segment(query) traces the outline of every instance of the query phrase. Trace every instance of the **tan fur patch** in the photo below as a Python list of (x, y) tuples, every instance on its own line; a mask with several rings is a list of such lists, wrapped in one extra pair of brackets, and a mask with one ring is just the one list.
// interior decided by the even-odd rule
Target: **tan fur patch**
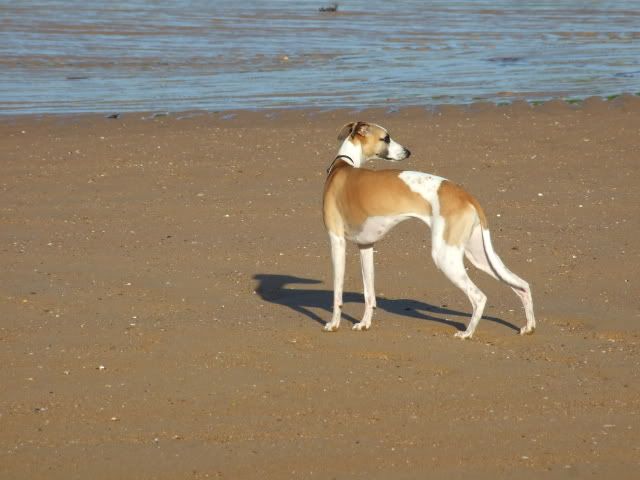
[(364, 124), (361, 126), (358, 124), (355, 131), (356, 135), (354, 140), (359, 140), (361, 144), (364, 157), (366, 158), (374, 156), (379, 153), (382, 146), (381, 143), (382, 143), (381, 139), (387, 135), (386, 131), (380, 127), (370, 124)]
[(438, 190), (438, 196), (440, 204), (440, 214), (445, 220), (445, 225), (444, 238), (446, 243), (450, 245), (463, 245), (469, 237), (476, 217), (476, 212), (482, 227), (487, 229), (487, 220), (482, 208), (476, 199), (461, 187), (447, 180), (443, 180)]
[(367, 218), (377, 216), (412, 215), (431, 215), (431, 206), (422, 196), (412, 191), (398, 176), (401, 170), (381, 170), (355, 169), (340, 163), (329, 176), (325, 185), (323, 210), (325, 224), (328, 230), (338, 235), (343, 235), (345, 230), (357, 230), (362, 226)]

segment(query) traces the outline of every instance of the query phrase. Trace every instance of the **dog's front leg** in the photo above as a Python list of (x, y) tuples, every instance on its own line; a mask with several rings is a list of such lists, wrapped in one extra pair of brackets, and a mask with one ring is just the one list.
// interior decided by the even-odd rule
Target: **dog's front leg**
[(373, 244), (368, 245), (360, 245), (361, 266), (364, 290), (365, 310), (362, 320), (353, 326), (353, 330), (367, 330), (370, 328), (374, 310), (376, 307), (376, 302), (374, 286), (374, 273), (373, 250)]
[(343, 303), (343, 289), (345, 266), (345, 258), (346, 242), (344, 238), (331, 232), (330, 234), (332, 262), (333, 266), (333, 277), (334, 295), (332, 320), (324, 326), (324, 331), (335, 331), (339, 328)]

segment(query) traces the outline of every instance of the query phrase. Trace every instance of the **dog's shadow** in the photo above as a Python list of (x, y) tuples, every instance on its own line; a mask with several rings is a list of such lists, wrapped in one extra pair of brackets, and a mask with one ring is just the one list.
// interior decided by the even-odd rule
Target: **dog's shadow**
[[(290, 288), (286, 286), (296, 284), (301, 285), (318, 284), (322, 281), (288, 275), (268, 274), (256, 274), (253, 278), (259, 282), (255, 290), (264, 301), (285, 306), (323, 325), (327, 322), (310, 309), (321, 309), (331, 314), (333, 302), (333, 292), (329, 290)], [(453, 316), (470, 318), (470, 314), (432, 305), (418, 301), (407, 299), (389, 299), (382, 297), (377, 297), (377, 304), (378, 308), (394, 314), (436, 322), (462, 330), (467, 327), (464, 323), (451, 320), (445, 317)], [(355, 292), (343, 292), (343, 303), (364, 303), (363, 295)], [(505, 326), (519, 332), (516, 326), (499, 318), (484, 316), (482, 318)], [(359, 321), (350, 315), (343, 313), (343, 318), (355, 323)]]

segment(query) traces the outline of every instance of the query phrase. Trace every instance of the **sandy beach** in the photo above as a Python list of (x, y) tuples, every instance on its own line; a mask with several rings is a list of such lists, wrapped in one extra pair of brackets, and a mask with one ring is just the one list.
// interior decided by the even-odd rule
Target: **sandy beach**
[[(0, 266), (0, 479), (354, 478), (381, 479), (447, 478), (636, 478), (640, 463), (640, 198), (639, 192), (640, 96), (624, 96), (608, 102), (594, 97), (574, 106), (558, 100), (536, 106), (479, 104), (434, 109), (290, 111), (150, 115), (130, 113), (115, 119), (95, 115), (0, 117)], [(453, 338), (470, 320), (467, 299), (433, 265), (426, 226), (406, 221), (375, 247), (378, 308), (370, 332), (354, 332), (349, 327), (363, 312), (357, 248), (348, 248), (344, 321), (338, 333), (322, 333), (331, 309), (331, 270), (328, 241), (321, 219), (321, 196), (326, 168), (336, 154), (336, 135), (344, 123), (360, 119), (380, 123), (414, 153), (401, 168), (430, 172), (460, 183), (481, 201), (489, 218), (494, 246), (507, 265), (531, 284), (539, 327), (534, 336), (517, 336), (525, 317), (512, 291), (476, 270), (470, 275), (490, 298), (473, 341)]]

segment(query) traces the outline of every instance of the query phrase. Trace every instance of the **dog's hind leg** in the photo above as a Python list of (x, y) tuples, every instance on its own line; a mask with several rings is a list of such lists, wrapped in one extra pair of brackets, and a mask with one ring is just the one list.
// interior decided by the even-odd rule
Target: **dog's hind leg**
[(365, 311), (361, 322), (354, 324), (353, 329), (356, 330), (367, 330), (370, 328), (374, 310), (376, 307), (376, 302), (374, 286), (374, 272), (373, 249), (373, 244), (368, 245), (359, 245), (360, 252), (365, 304)]
[(536, 327), (531, 290), (529, 284), (508, 269), (497, 255), (493, 249), (488, 231), (483, 232), (480, 225), (476, 225), (473, 230), (469, 239), (465, 247), (465, 255), (474, 266), (498, 280), (509, 285), (518, 296), (522, 302), (527, 320), (526, 326), (520, 329), (520, 334), (529, 334), (534, 332)]
[(343, 290), (345, 266), (345, 260), (346, 242), (344, 238), (331, 232), (330, 234), (332, 262), (333, 266), (333, 279), (334, 295), (332, 320), (324, 326), (324, 331), (335, 331), (339, 328), (343, 304)]
[(521, 335), (530, 334), (534, 332), (536, 327), (536, 323), (533, 308), (533, 303), (532, 298), (531, 291), (527, 284), (526, 290), (521, 290), (513, 288), (512, 289), (519, 297), (522, 301), (526, 316), (527, 320), (527, 324), (519, 330)]
[(471, 280), (468, 276), (464, 266), (463, 257), (463, 251), (462, 247), (447, 245), (441, 242), (437, 242), (433, 244), (432, 255), (437, 267), (459, 288), (466, 293), (473, 308), (472, 316), (467, 329), (463, 332), (457, 332), (454, 336), (464, 339), (472, 337), (482, 315), (486, 302), (487, 297)]
[(464, 252), (467, 259), (477, 268), (481, 270), (497, 280), (500, 280), (492, 269), (490, 265), (484, 249), (480, 225), (476, 225), (472, 231), (469, 239), (464, 248)]

